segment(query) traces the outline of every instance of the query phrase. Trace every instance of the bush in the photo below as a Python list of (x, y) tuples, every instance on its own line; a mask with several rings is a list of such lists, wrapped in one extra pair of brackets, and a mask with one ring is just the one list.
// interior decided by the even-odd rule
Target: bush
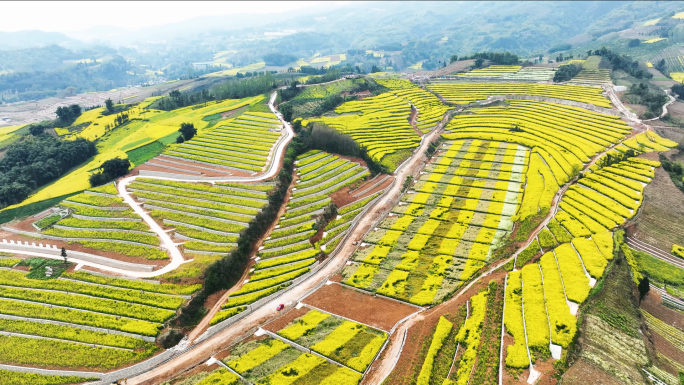
[(173, 329), (166, 334), (160, 337), (159, 342), (165, 349), (171, 348), (177, 345), (181, 341), (185, 334), (177, 330)]

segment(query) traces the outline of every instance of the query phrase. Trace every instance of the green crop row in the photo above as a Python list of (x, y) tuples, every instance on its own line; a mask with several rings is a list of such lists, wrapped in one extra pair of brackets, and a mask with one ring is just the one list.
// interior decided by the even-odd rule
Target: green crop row
[(77, 280), (104, 285), (120, 287), (129, 289), (168, 294), (183, 295), (189, 295), (202, 288), (202, 284), (185, 285), (181, 285), (165, 283), (157, 284), (138, 280), (134, 280), (102, 276), (88, 273), (83, 271), (78, 271), (71, 273), (64, 273), (61, 277)]
[(88, 191), (98, 192), (113, 195), (118, 195), (118, 191), (116, 186), (115, 183), (106, 183), (106, 184), (88, 189)]
[(23, 317), (36, 318), (70, 323), (115, 330), (147, 336), (156, 336), (164, 325), (140, 320), (122, 318), (114, 315), (100, 314), (85, 312), (74, 309), (54, 308), (38, 304), (26, 303), (9, 300), (0, 299), (0, 314), (5, 314)]
[(183, 206), (163, 201), (153, 201), (147, 200), (147, 203), (156, 207), (150, 209), (167, 212), (167, 210), (163, 210), (158, 208), (166, 208), (170, 210), (180, 211), (182, 213), (195, 214), (209, 217), (225, 219), (244, 223), (248, 223), (252, 218), (247, 216), (238, 215), (224, 211), (212, 211), (199, 207), (193, 207)]
[(160, 219), (166, 219), (174, 221), (197, 226), (214, 230), (234, 233), (238, 233), (246, 228), (246, 225), (240, 225), (214, 220), (207, 218), (191, 215), (182, 214), (174, 212), (158, 210), (153, 210), (152, 217)]
[[(152, 192), (142, 191), (140, 190), (133, 193), (137, 197), (152, 200), (150, 203), (157, 206), (175, 209), (183, 206), (176, 206), (172, 204), (191, 206), (197, 208), (203, 208), (245, 215), (246, 216), (255, 216), (259, 211), (258, 209), (233, 206), (227, 204), (182, 197), (174, 195), (162, 195)], [(189, 208), (183, 207), (180, 211), (188, 211)], [(242, 221), (243, 216), (241, 219), (235, 219)]]
[(65, 326), (20, 320), (4, 319), (0, 319), (0, 331), (45, 337), (78, 342), (131, 349), (149, 348), (155, 345), (150, 344), (141, 339), (102, 332), (93, 331)]
[(89, 378), (85, 377), (69, 376), (47, 375), (0, 370), (0, 383), (4, 384), (21, 385), (61, 385), (74, 384), (86, 382), (93, 382), (99, 379), (95, 377)]
[(300, 244), (294, 246), (276, 250), (274, 251), (261, 251), (257, 254), (263, 259), (268, 259), (284, 255), (290, 254), (309, 249), (311, 249), (311, 244), (304, 243)]
[(305, 232), (313, 230), (312, 226), (316, 222), (311, 222), (302, 224), (302, 225), (284, 230), (280, 229), (274, 229), (270, 235), (270, 239), (274, 239)]
[(217, 182), (216, 185), (221, 186), (238, 188), (264, 192), (270, 191), (274, 186), (272, 183), (241, 183), (221, 182)]
[(266, 270), (259, 270), (254, 273), (250, 276), (250, 282), (253, 282), (265, 279), (274, 277), (310, 266), (317, 261), (313, 258), (288, 265), (274, 268)]
[(198, 241), (188, 241), (184, 243), (184, 245), (186, 250), (206, 251), (210, 251), (220, 253), (225, 253), (230, 252), (235, 249), (235, 246), (228, 246), (216, 245), (209, 243)]
[(247, 309), (246, 307), (242, 306), (240, 307), (236, 307), (226, 310), (224, 310), (217, 312), (215, 316), (211, 319), (210, 324), (212, 326), (222, 321), (240, 313), (241, 312)]
[(82, 193), (70, 197), (66, 199), (66, 202), (74, 202), (96, 206), (102, 207), (113, 206), (123, 206), (124, 204), (123, 199), (114, 197), (108, 197), (97, 195)]
[[(136, 181), (144, 183), (160, 185), (179, 188), (183, 189), (196, 190), (220, 194), (240, 196), (266, 200), (267, 196), (265, 193), (258, 192), (250, 192), (211, 186), (207, 184), (197, 183), (177, 182), (158, 179), (151, 179), (143, 178)], [(249, 184), (245, 184), (241, 189), (249, 189)]]
[(143, 222), (125, 221), (106, 221), (88, 220), (73, 218), (66, 218), (61, 220), (56, 224), (69, 227), (92, 229), (117, 229), (143, 231), (149, 231), (149, 227)]
[(236, 243), (239, 237), (237, 236), (228, 236), (200, 230), (180, 225), (174, 225), (175, 229), (175, 232), (186, 236), (191, 238), (196, 239), (213, 242), (224, 243)]
[(57, 214), (52, 214), (38, 221), (34, 222), (34, 225), (42, 229), (48, 226), (53, 224), (61, 219), (61, 215)]
[(232, 308), (232, 307), (251, 304), (262, 298), (264, 298), (270, 295), (286, 288), (289, 284), (288, 283), (270, 287), (266, 289), (260, 291), (238, 296), (230, 296), (228, 300), (222, 307), (224, 309)]
[(273, 241), (268, 240), (264, 244), (265, 247), (270, 248), (288, 245), (291, 244), (307, 240), (314, 235), (313, 231), (299, 235), (286, 238), (277, 239)]
[(350, 212), (362, 207), (363, 207), (374, 199), (382, 193), (379, 192), (374, 194), (359, 201), (353, 203), (349, 205), (343, 207), (338, 210), (338, 215), (343, 215)]
[(4, 337), (0, 339), (0, 351), (4, 351), (0, 358), (2, 364), (56, 368), (87, 368), (97, 370), (110, 370), (125, 365), (137, 362), (151, 356), (158, 349), (154, 347), (141, 351), (132, 351), (91, 346), (59, 341), (18, 337)]
[(308, 272), (309, 270), (308, 268), (304, 268), (276, 277), (262, 280), (254, 282), (249, 282), (241, 287), (234, 295), (238, 295), (245, 294), (265, 289), (273, 286), (280, 285), (284, 283), (292, 280)]
[(119, 232), (76, 230), (66, 230), (52, 228), (44, 231), (44, 234), (60, 237), (69, 238), (81, 238), (104, 239), (121, 240), (153, 245), (159, 245), (159, 239), (154, 235), (141, 234), (124, 232)]
[[(330, 200), (327, 194), (318, 195), (306, 198), (295, 202), (290, 201), (287, 206), (288, 210), (295, 209), (299, 207), (308, 205), (314, 203), (319, 202), (323, 203), (324, 202), (327, 204)], [(306, 210), (316, 210), (310, 207)]]
[(56, 305), (60, 306), (128, 317), (155, 322), (163, 322), (175, 315), (174, 311), (157, 308), (107, 299), (89, 297), (58, 292), (31, 290), (6, 287), (0, 287), (0, 297)]
[(82, 241), (84, 240), (75, 242), (85, 247), (98, 250), (117, 253), (134, 257), (140, 257), (152, 260), (156, 260), (169, 259), (168, 255), (165, 251), (150, 247), (139, 245), (134, 245), (121, 243), (102, 241)]
[(131, 209), (121, 210), (114, 210), (100, 209), (72, 204), (67, 201), (62, 201), (59, 205), (70, 209), (76, 214), (92, 217), (122, 218), (139, 218)]
[(225, 194), (217, 194), (194, 190), (186, 190), (177, 188), (158, 185), (145, 184), (137, 182), (133, 182), (130, 186), (130, 189), (161, 193), (183, 197), (201, 199), (217, 202), (221, 202), (230, 204), (250, 207), (259, 209), (264, 206), (266, 202), (236, 197)]
[(328, 206), (331, 201), (329, 198), (327, 198), (317, 203), (304, 208), (298, 209), (291, 209), (288, 206), (288, 210), (282, 217), (283, 219), (287, 219), (296, 217), (315, 211)]
[(23, 260), (16, 258), (0, 258), (0, 267), (13, 267), (15, 265)]
[(24, 272), (0, 270), (0, 285), (62, 291), (69, 293), (77, 293), (97, 297), (135, 303), (174, 310), (180, 307), (184, 302), (183, 298), (150, 293), (144, 293), (136, 290), (126, 289), (117, 289), (85, 283), (75, 282), (64, 280), (46, 280), (26, 279)]
[(307, 190), (302, 192), (298, 190), (293, 193), (294, 198), (311, 195), (335, 186), (344, 182), (339, 188), (345, 187), (359, 180), (364, 178), (370, 174), (367, 170), (359, 174), (354, 175), (353, 172), (349, 172), (342, 174), (338, 174), (335, 179), (330, 180), (323, 184), (318, 184), (315, 188)]

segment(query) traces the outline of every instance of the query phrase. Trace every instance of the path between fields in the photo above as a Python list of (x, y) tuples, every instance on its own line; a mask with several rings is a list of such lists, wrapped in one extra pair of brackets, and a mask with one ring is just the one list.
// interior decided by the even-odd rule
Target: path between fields
[(297, 302), (310, 291), (320, 286), (337, 272), (346, 262), (365, 235), (375, 224), (379, 220), (384, 217), (398, 201), (406, 176), (415, 174), (416, 166), (420, 166), (424, 159), (423, 155), (431, 142), (440, 135), (446, 119), (443, 119), (431, 133), (425, 136), (413, 156), (400, 166), (395, 173), (397, 182), (388, 190), (379, 199), (360, 220), (347, 239), (327, 265), (303, 282), (260, 307), (244, 318), (197, 345), (190, 350), (151, 370), (128, 380), (127, 385), (144, 384), (153, 384), (173, 376), (196, 365), (201, 363), (220, 350), (226, 347), (234, 339), (243, 335), (278, 314), (275, 309), (277, 305)]
[[(125, 187), (140, 176), (132, 176), (122, 179), (117, 185), (118, 191), (125, 203), (129, 205), (161, 240), (163, 248), (169, 251), (172, 261), (161, 269), (150, 272), (143, 272), (111, 267), (87, 261), (72, 259), (72, 262), (106, 271), (138, 278), (147, 278), (159, 276), (174, 270), (184, 263), (189, 262), (184, 259), (178, 247), (178, 243), (174, 242), (166, 231), (146, 212), (142, 208), (139, 203), (135, 201)], [(279, 170), (280, 163), (284, 155), (286, 147), (294, 136), (293, 130), (280, 113), (272, 106), (278, 93), (274, 91), (271, 95), (269, 102), (269, 107), (282, 123), (285, 129), (285, 137), (279, 141), (268, 169), (265, 173), (252, 177), (230, 177), (219, 180), (213, 182), (259, 182), (274, 177)], [(178, 177), (170, 178), (150, 176), (145, 176), (145, 178), (191, 182), (206, 182), (205, 180), (197, 179), (190, 176), (186, 178), (178, 173)], [(31, 255), (54, 259), (61, 259), (61, 257), (32, 251)]]
[[(415, 324), (426, 317), (427, 313), (419, 313), (407, 319), (402, 325), (397, 328), (395, 333), (390, 338), (390, 343), (385, 354), (377, 367), (364, 378), (361, 384), (373, 385), (382, 383), (392, 371), (397, 363), (401, 355), (402, 349), (401, 341), (404, 334)], [(443, 307), (457, 300), (475, 284), (510, 261), (515, 259), (517, 255), (528, 247), (538, 234), (548, 223), (553, 218), (557, 212), (560, 201), (565, 192), (577, 181), (577, 177), (575, 177), (561, 188), (554, 196), (549, 213), (537, 227), (531, 232), (529, 237), (522, 246), (518, 248), (514, 254), (485, 271), (461, 289), (452, 297), (447, 301), (427, 311), (429, 312), (439, 311)], [(626, 118), (637, 124), (642, 123), (639, 119), (627, 109), (624, 106), (610, 88), (609, 95), (611, 100), (620, 111), (624, 113)], [(594, 156), (586, 165), (582, 171), (585, 171), (606, 153), (614, 147), (613, 145), (602, 152)], [(639, 133), (634, 130), (623, 140), (628, 139)], [(650, 128), (648, 125), (644, 125), (648, 131)]]

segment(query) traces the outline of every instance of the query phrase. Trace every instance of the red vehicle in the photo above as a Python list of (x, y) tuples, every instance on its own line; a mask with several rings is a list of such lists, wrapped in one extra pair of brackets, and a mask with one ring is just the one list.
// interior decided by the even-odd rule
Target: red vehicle
[(281, 305), (278, 305), (276, 310), (279, 311), (283, 310), (284, 308), (284, 304), (279, 304)]

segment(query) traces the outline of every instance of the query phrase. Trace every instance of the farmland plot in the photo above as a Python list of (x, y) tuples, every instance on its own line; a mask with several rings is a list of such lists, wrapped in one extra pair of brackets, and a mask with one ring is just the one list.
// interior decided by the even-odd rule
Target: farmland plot
[(272, 113), (248, 112), (215, 128), (201, 133), (184, 143), (172, 145), (164, 152), (166, 156), (213, 166), (240, 171), (255, 172), (263, 171), (268, 163), (270, 151), (281, 135), (280, 128), (280, 122)]
[(593, 104), (600, 107), (611, 108), (611, 103), (602, 94), (603, 90), (599, 87), (593, 87), (574, 85), (554, 85), (527, 83), (436, 83), (429, 86), (430, 90), (443, 96), (446, 101), (455, 104), (468, 104), (480, 100), (485, 100), (491, 95), (530, 95), (570, 100)]
[(311, 238), (318, 233), (319, 229), (315, 227), (325, 210), (329, 210), (332, 203), (330, 195), (341, 188), (357, 183), (369, 176), (369, 171), (361, 165), (325, 152), (314, 150), (298, 157), (296, 162), (298, 176), (287, 204), (285, 213), (259, 249), (254, 267), (248, 279), (239, 290), (233, 293), (217, 315), (212, 320), (213, 325), (246, 309), (245, 306), (286, 288), (294, 280), (310, 271), (322, 251), (329, 253), (333, 251), (351, 226), (352, 221), (377, 194), (361, 197), (358, 201), (339, 209), (337, 217), (325, 224), (323, 236), (316, 246), (312, 245)]
[(322, 117), (315, 120), (330, 126), (343, 133), (347, 134), (368, 151), (368, 155), (376, 162), (386, 167), (390, 172), (397, 168), (401, 162), (405, 160), (420, 143), (420, 138), (411, 127), (408, 120), (411, 113), (411, 106), (408, 100), (388, 92), (380, 95), (366, 98), (362, 100), (346, 102), (334, 111), (342, 116), (334, 117)]
[[(167, 321), (176, 314), (176, 310), (185, 302), (184, 298), (175, 294), (161, 294), (145, 290), (156, 285), (141, 283), (131, 283), (127, 289), (125, 282), (119, 282), (117, 286), (105, 285), (116, 283), (116, 279), (105, 278), (81, 272), (67, 275), (70, 279), (30, 279), (24, 271), (2, 270), (0, 274), (0, 329), (3, 333), (0, 339), (5, 354), (0, 355), (0, 362), (4, 364), (48, 368), (59, 368), (92, 371), (106, 371), (142, 360), (156, 353), (160, 349), (147, 337), (156, 337)], [(168, 284), (157, 289), (158, 291), (191, 293), (199, 288)]]
[(355, 263), (345, 269), (343, 283), (420, 305), (439, 303), (488, 262), (492, 248), (513, 228), (511, 216), (515, 215), (522, 195), (521, 189), (530, 152), (524, 147), (514, 144), (467, 139), (442, 144), (447, 151), (437, 156), (415, 185), (414, 190), (406, 194), (385, 220), (367, 235), (362, 246), (353, 256)]

